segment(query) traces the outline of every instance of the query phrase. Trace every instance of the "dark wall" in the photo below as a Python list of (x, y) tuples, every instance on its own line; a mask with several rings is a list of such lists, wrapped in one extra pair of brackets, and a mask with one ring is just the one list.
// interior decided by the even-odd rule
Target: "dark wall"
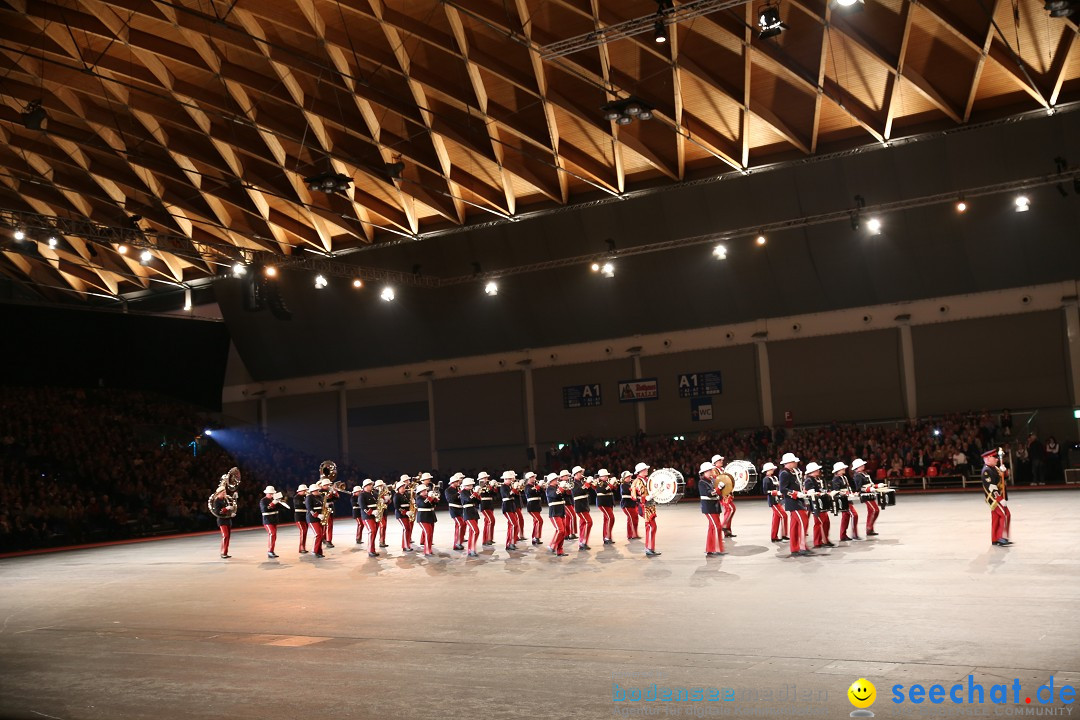
[(77, 387), (99, 386), (144, 390), (173, 396), (212, 410), (219, 410), (229, 344), (229, 330), (225, 323), (181, 318), (23, 305), (0, 304), (0, 325), (3, 329), (4, 350), (0, 355), (0, 375), (7, 384), (54, 385)]
[[(633, 403), (619, 403), (617, 385), (620, 380), (633, 378), (633, 362), (630, 357), (614, 360), (537, 369), (533, 371), (533, 395), (536, 418), (536, 437), (539, 453), (547, 446), (561, 442), (568, 442), (575, 437), (586, 436), (613, 438), (633, 434), (637, 428), (635, 407)], [(593, 385), (600, 384), (601, 394), (601, 406), (566, 408), (563, 401), (563, 388), (569, 386)]]
[(523, 374), (518, 372), (492, 374), (434, 380), (434, 405), (435, 441), (441, 468), (469, 467), (480, 461), (498, 464), (517, 465), (525, 462), (524, 449), (526, 442)]
[[(648, 432), (683, 433), (722, 428), (747, 428), (761, 425), (760, 394), (755, 349), (751, 344), (736, 347), (722, 348), (643, 357), (641, 363), (643, 377), (658, 377), (659, 400), (646, 403), (646, 424)], [(713, 421), (694, 421), (691, 416), (691, 399), (679, 397), (678, 376), (683, 374), (720, 371), (722, 382), (722, 393), (711, 396)]]
[(339, 401), (337, 392), (323, 392), (317, 394), (267, 398), (267, 432), (276, 440), (307, 453), (328, 458), (340, 458)]
[(773, 402), (774, 421), (779, 424), (784, 421), (786, 411), (792, 412), (795, 424), (899, 418), (905, 415), (903, 400), (901, 358), (899, 330), (892, 329), (768, 343), (768, 350)]
[(996, 318), (988, 318), (914, 327), (912, 333), (915, 360), (918, 407), (921, 414), (948, 412), (959, 409), (1002, 408), (1034, 408), (1071, 405), (1068, 381), (1069, 374), (1064, 314), (1058, 310)]

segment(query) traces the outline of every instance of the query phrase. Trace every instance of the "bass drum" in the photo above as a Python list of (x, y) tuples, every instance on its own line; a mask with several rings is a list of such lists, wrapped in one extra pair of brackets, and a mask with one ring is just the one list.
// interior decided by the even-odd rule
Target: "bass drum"
[(726, 465), (723, 472), (729, 475), (734, 479), (734, 492), (747, 492), (756, 487), (758, 480), (758, 472), (753, 463), (741, 460), (736, 460)]
[(648, 478), (648, 493), (657, 504), (665, 504), (676, 503), (683, 497), (685, 490), (685, 483), (683, 475), (677, 470), (670, 468), (661, 468), (653, 472)]

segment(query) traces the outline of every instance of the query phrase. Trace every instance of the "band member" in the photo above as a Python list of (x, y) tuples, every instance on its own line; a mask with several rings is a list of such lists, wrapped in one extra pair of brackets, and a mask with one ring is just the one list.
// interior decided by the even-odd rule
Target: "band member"
[(542, 500), (545, 494), (544, 488), (534, 473), (530, 472), (525, 474), (526, 482), (526, 507), (533, 521), (531, 537), (531, 544), (536, 545), (542, 543), (542, 535), (543, 519), (541, 514), (542, 510)]
[(495, 519), (494, 510), (497, 492), (491, 481), (490, 475), (485, 471), (481, 471), (475, 481), (480, 484), (480, 512), (483, 518), (482, 544), (485, 546), (494, 544), (494, 525)]
[[(724, 537), (736, 537), (731, 528), (733, 517), (736, 511), (734, 493), (729, 491), (728, 494), (722, 498), (720, 502), (723, 512), (722, 528)], [(711, 462), (720, 474), (724, 472), (725, 464), (725, 460), (724, 456), (718, 454), (713, 456)]]
[[(838, 493), (837, 497), (844, 496), (847, 500), (847, 509), (842, 511), (841, 518), (840, 541), (862, 540), (857, 534), (858, 516), (856, 505), (858, 494), (854, 493), (851, 481), (846, 474), (848, 467), (845, 463), (839, 461), (834, 463), (831, 484), (832, 490)], [(848, 527), (850, 521), (852, 525), (852, 535), (848, 536)]]
[[(867, 463), (860, 459), (855, 459), (852, 464), (851, 468), (854, 473), (853, 483), (855, 490), (861, 492), (867, 511), (865, 531), (867, 536), (875, 536), (879, 534), (874, 531), (875, 521), (880, 512), (880, 508), (875, 498), (876, 496), (873, 490), (873, 482), (869, 475), (860, 471)], [(857, 535), (857, 526), (854, 530), (854, 534)]]
[(983, 453), (984, 466), (981, 472), (981, 479), (987, 503), (990, 507), (991, 519), (991, 532), (992, 546), (1007, 547), (1014, 543), (1009, 539), (1011, 522), (1011, 513), (1008, 507), (1007, 492), (1004, 480), (1007, 470), (999, 465), (998, 449), (992, 449)]
[(770, 534), (771, 542), (778, 543), (788, 539), (787, 516), (783, 508), (783, 500), (779, 488), (779, 481), (775, 474), (777, 469), (776, 465), (771, 462), (766, 462), (762, 467), (762, 486), (771, 515), (771, 529)]
[(329, 505), (329, 511), (326, 520), (324, 540), (323, 544), (329, 548), (334, 548), (333, 539), (334, 517), (335, 504), (340, 494), (332, 481), (324, 479), (319, 484), (322, 489), (323, 495), (323, 503)]
[(384, 505), (384, 510), (382, 515), (377, 522), (377, 529), (379, 536), (379, 547), (387, 548), (386, 537), (387, 525), (389, 517), (388, 510), (392, 503), (392, 494), (388, 485), (381, 479), (375, 481), (374, 486), (374, 491), (377, 502), (381, 499)]
[(822, 501), (822, 495), (826, 493), (821, 476), (821, 466), (815, 462), (809, 462), (806, 468), (804, 483), (804, 490), (810, 500), (812, 512), (814, 517), (814, 547), (836, 547), (829, 539), (830, 522), (829, 513)]
[(420, 524), (421, 530), (420, 542), (424, 550), (424, 556), (433, 556), (432, 548), (434, 525), (437, 520), (435, 505), (429, 497), (434, 488), (427, 484), (419, 484), (415, 491), (415, 503), (417, 511), (416, 521)]
[(554, 473), (546, 475), (547, 487), (546, 493), (549, 511), (549, 519), (555, 528), (554, 536), (548, 549), (557, 557), (565, 557), (567, 553), (563, 553), (563, 544), (565, 537), (565, 519), (566, 490), (559, 486), (559, 476)]
[(596, 487), (596, 504), (603, 517), (602, 527), (603, 539), (603, 544), (614, 544), (612, 537), (614, 521), (614, 492), (611, 475), (607, 469), (600, 469), (597, 475), (598, 483)]
[(807, 511), (805, 500), (805, 494), (800, 476), (797, 467), (800, 459), (790, 452), (785, 454), (781, 459), (782, 469), (779, 476), (780, 490), (784, 504), (784, 509), (788, 513), (790, 541), (789, 549), (792, 557), (803, 555), (814, 555), (806, 546)]
[(698, 489), (700, 500), (701, 511), (706, 517), (708, 522), (706, 542), (706, 557), (712, 557), (725, 554), (721, 530), (722, 524), (719, 512), (719, 498), (716, 493), (717, 489), (716, 480), (719, 472), (712, 462), (703, 462), (699, 468), (699, 477)]
[(627, 519), (627, 539), (630, 540), (640, 538), (639, 529), (639, 523), (638, 504), (631, 496), (630, 486), (633, 479), (629, 471), (623, 471), (620, 477), (620, 505), (623, 512)]
[(480, 493), (475, 491), (475, 479), (466, 477), (461, 484), (460, 503), (462, 507), (463, 517), (467, 530), (467, 557), (478, 557), (476, 550), (476, 543), (479, 533), (479, 517), (478, 504)]
[(232, 557), (229, 553), (229, 545), (231, 537), (232, 518), (235, 513), (235, 506), (229, 498), (226, 487), (223, 483), (218, 488), (213, 498), (213, 514), (216, 518), (218, 527), (222, 537), (220, 555), (223, 560)]
[(464, 476), (459, 472), (450, 477), (445, 495), (447, 500), (450, 518), (454, 522), (453, 537), (453, 550), (464, 550), (464, 537), (465, 525), (460, 502), (460, 483)]
[(507, 470), (501, 476), (503, 483), (499, 488), (502, 512), (507, 522), (506, 550), (516, 550), (516, 540), (522, 534), (517, 525), (518, 521), (517, 511), (518, 507), (518, 493), (512, 486), (516, 476), (515, 471)]
[(369, 478), (364, 480), (359, 498), (359, 502), (363, 515), (363, 521), (369, 533), (368, 544), (369, 548), (368, 553), (369, 557), (378, 557), (375, 547), (377, 532), (377, 525), (375, 517), (377, 506), (377, 497), (374, 491), (374, 481)]
[(392, 500), (394, 515), (402, 529), (402, 551), (407, 552), (413, 551), (412, 542), (413, 518), (410, 517), (410, 476), (402, 475), (395, 487), (395, 492)]
[(525, 505), (527, 494), (525, 490), (525, 484), (530, 476), (535, 478), (535, 473), (527, 472), (523, 478), (523, 482), (515, 482), (513, 485), (518, 496), (515, 511), (517, 522), (516, 526), (518, 533), (517, 541), (524, 541), (524, 522), (523, 509)]
[(355, 543), (358, 545), (362, 544), (362, 540), (363, 530), (365, 526), (364, 519), (364, 513), (362, 505), (360, 503), (360, 496), (362, 489), (362, 485), (357, 485), (352, 488), (351, 495), (352, 515), (356, 522), (356, 538)]
[(262, 522), (268, 534), (268, 547), (267, 558), (277, 558), (275, 551), (279, 513), (278, 509), (281, 505), (275, 497), (276, 489), (272, 486), (267, 486), (264, 490), (264, 496), (260, 501), (260, 509), (262, 517)]
[(308, 488), (308, 493), (305, 500), (308, 524), (314, 537), (313, 553), (315, 557), (323, 558), (324, 528), (321, 522), (321, 517), (323, 510), (323, 483), (327, 480), (321, 480)]
[(584, 470), (580, 466), (573, 468), (577, 471), (573, 474), (573, 500), (574, 510), (577, 517), (580, 536), (579, 545), (579, 550), (589, 550), (588, 541), (593, 523), (591, 516), (589, 491), (590, 487), (595, 487), (595, 483), (588, 481), (584, 478)]
[(299, 554), (307, 554), (306, 545), (308, 530), (306, 502), (306, 498), (308, 491), (308, 486), (302, 483), (297, 489), (296, 493), (293, 498), (293, 503), (294, 521), (297, 526), (299, 533)]
[[(566, 533), (566, 539), (571, 540), (578, 538), (578, 525), (576, 512), (574, 508), (572, 499), (570, 499), (565, 508), (566, 513), (565, 517)], [(573, 481), (572, 475), (580, 471), (583, 472), (581, 467), (576, 465), (572, 472), (564, 469), (560, 471), (559, 478), (560, 482), (566, 481), (572, 483)]]
[(642, 461), (635, 466), (635, 474), (632, 481), (630, 490), (631, 496), (639, 505), (639, 513), (644, 517), (645, 525), (645, 555), (649, 557), (658, 556), (662, 553), (655, 550), (656, 534), (656, 510), (648, 491), (648, 478), (650, 466)]

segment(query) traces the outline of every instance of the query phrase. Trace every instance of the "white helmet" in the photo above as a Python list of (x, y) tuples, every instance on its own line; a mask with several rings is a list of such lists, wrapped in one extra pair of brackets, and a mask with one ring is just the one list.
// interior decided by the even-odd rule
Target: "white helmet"
[(644, 470), (650, 469), (650, 467), (647, 463), (639, 462), (635, 467), (634, 475), (638, 474)]
[(786, 452), (782, 457), (780, 463), (782, 466), (793, 462), (796, 463), (800, 462), (800, 459), (790, 452)]
[(843, 461), (839, 461), (833, 464), (833, 473), (837, 473), (840, 470), (848, 468), (848, 467)]
[(818, 463), (814, 462), (809, 462), (806, 467), (806, 474), (810, 474), (814, 472), (818, 471), (822, 468)]

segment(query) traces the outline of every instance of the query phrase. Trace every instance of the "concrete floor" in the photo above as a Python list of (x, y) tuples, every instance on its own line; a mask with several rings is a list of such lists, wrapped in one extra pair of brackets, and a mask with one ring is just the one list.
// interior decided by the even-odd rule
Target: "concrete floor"
[[(447, 551), (450, 524), (442, 512), (435, 539), (440, 556), (430, 561), (393, 551), (373, 560), (351, 542), (351, 519), (338, 524), (337, 545), (322, 562), (295, 553), (295, 527), (281, 529), (278, 561), (267, 561), (262, 530), (234, 533), (231, 560), (219, 560), (216, 535), (0, 560), (0, 718), (339, 718), (607, 717), (650, 710), (687, 716), (848, 717), (847, 686), (863, 675), (878, 686), (877, 717), (945, 717), (942, 707), (891, 703), (891, 686), (974, 681), (987, 686), (1021, 680), (1024, 699), (1053, 676), (1057, 685), (1080, 686), (1080, 523), (1080, 492), (1018, 493), (1012, 501), (1015, 548), (991, 548), (986, 507), (977, 495), (906, 496), (879, 519), (879, 537), (807, 558), (788, 559), (786, 549), (769, 543), (763, 502), (740, 502), (727, 557), (707, 560), (703, 553), (705, 522), (694, 505), (660, 509), (658, 559), (643, 558), (641, 542), (618, 544), (559, 560), (523, 542), (521, 552), (485, 551), (478, 561)], [(733, 688), (736, 700), (721, 703), (633, 704), (613, 702), (613, 686), (647, 688), (660, 686)], [(813, 695), (793, 703), (779, 698), (784, 692)]]

